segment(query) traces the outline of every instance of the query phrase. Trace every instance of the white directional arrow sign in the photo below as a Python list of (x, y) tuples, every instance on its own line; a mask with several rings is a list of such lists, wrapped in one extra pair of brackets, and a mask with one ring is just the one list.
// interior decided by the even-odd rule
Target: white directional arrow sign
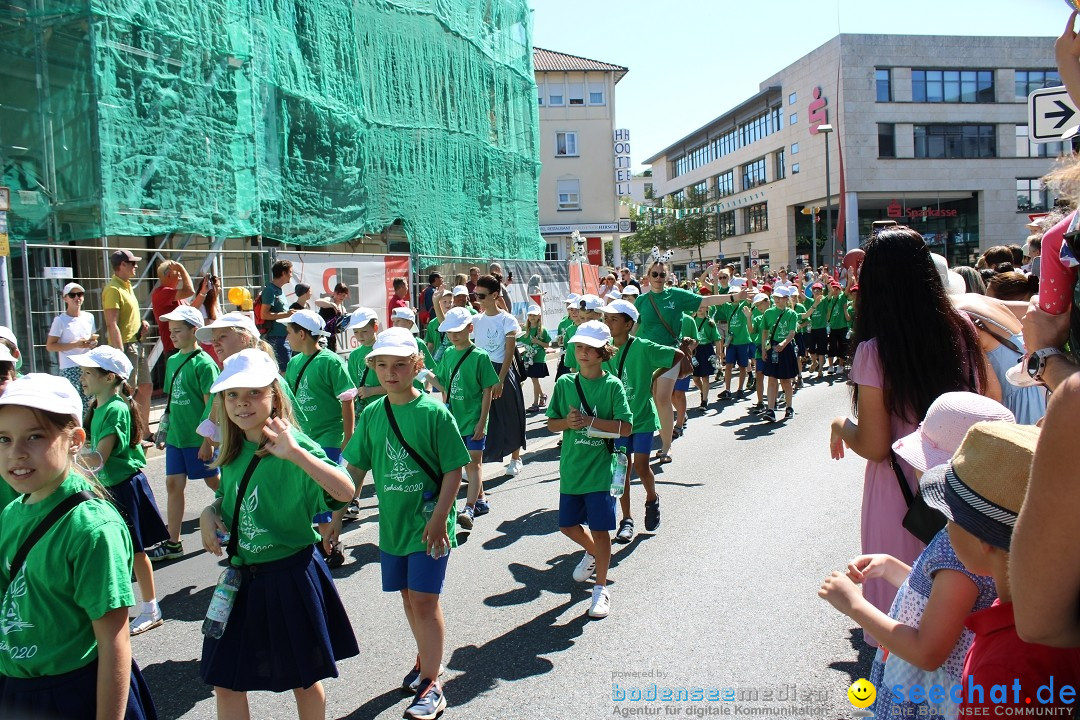
[(1080, 126), (1080, 111), (1070, 98), (1064, 86), (1036, 90), (1030, 94), (1028, 99), (1029, 139), (1034, 142), (1042, 143), (1060, 141), (1063, 134)]

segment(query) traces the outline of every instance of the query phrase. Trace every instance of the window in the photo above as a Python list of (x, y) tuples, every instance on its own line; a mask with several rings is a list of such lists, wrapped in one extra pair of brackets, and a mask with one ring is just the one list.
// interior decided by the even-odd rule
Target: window
[(767, 230), (768, 226), (767, 206), (767, 202), (763, 202), (746, 208), (746, 227), (748, 233), (758, 232)]
[(789, 105), (793, 105), (796, 104), (797, 100), (797, 92), (793, 92), (789, 94), (788, 101)]
[(789, 125), (793, 125), (797, 124), (798, 120), (798, 114), (796, 113), (792, 113), (789, 117), (788, 123)]
[(576, 105), (580, 106), (585, 104), (584, 95), (584, 83), (570, 83), (568, 86), (568, 91), (569, 105)]
[(702, 181), (687, 188), (692, 202), (700, 202), (704, 200), (707, 194), (707, 181)]
[(654, 196), (653, 183), (643, 183), (643, 191), (645, 199), (652, 199)]
[(877, 102), (892, 102), (891, 83), (891, 69), (877, 69), (875, 74), (876, 82), (876, 98)]
[(560, 242), (546, 242), (544, 261), (559, 261), (559, 250)]
[(895, 158), (895, 125), (891, 123), (878, 123), (877, 127), (878, 131), (878, 156), (881, 158)]
[(578, 156), (577, 132), (556, 132), (556, 157), (567, 157)]
[(798, 174), (800, 171), (800, 163), (793, 163), (791, 170), (792, 174)]
[(914, 157), (919, 158), (996, 158), (996, 125), (915, 125), (914, 130)]
[(1018, 178), (1016, 182), (1017, 190), (1017, 212), (1047, 212), (1051, 205), (1049, 192), (1043, 185), (1040, 178)]
[(561, 211), (568, 210), (580, 210), (580, 181), (576, 179), (557, 180), (558, 205), (557, 209)]
[(544, 104), (545, 90), (545, 86), (542, 84), (537, 84), (537, 91), (538, 105), (543, 106)]
[(733, 177), (733, 170), (728, 171), (716, 176), (717, 197), (724, 197), (735, 193)]
[(791, 154), (794, 155), (799, 153), (799, 143), (795, 142), (797, 143), (792, 143), (791, 148)]
[(785, 153), (783, 147), (775, 153), (775, 179), (780, 180), (786, 178), (785, 157)]
[(735, 210), (730, 211), (717, 214), (717, 229), (718, 237), (722, 238), (727, 237), (734, 236), (736, 231), (735, 226)]
[(549, 106), (562, 106), (565, 104), (564, 93), (564, 87), (561, 85), (553, 85), (547, 87), (548, 93), (548, 102)]
[(599, 106), (605, 104), (605, 87), (604, 83), (589, 83), (589, 105)]
[(676, 177), (702, 166), (766, 137), (782, 129), (783, 114), (781, 108), (777, 107), (755, 117), (720, 136), (713, 139), (687, 152), (672, 162), (672, 177)]
[(1020, 101), (1026, 101), (1031, 92), (1038, 89), (1062, 85), (1059, 73), (1054, 70), (1040, 70), (1036, 71), (1026, 70), (1015, 70), (1015, 100)]
[(1016, 125), (1016, 157), (1047, 158), (1055, 158), (1072, 151), (1072, 142), (1066, 142), (1035, 143), (1029, 140), (1029, 129), (1027, 125)]
[(766, 183), (766, 159), (763, 157), (742, 166), (742, 190), (747, 190)]
[(989, 70), (912, 70), (913, 101), (931, 103), (987, 103), (995, 101), (993, 71)]

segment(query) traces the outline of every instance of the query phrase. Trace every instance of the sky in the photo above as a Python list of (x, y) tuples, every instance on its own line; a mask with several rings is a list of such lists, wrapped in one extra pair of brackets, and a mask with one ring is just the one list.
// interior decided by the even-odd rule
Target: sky
[(629, 67), (629, 72), (616, 87), (616, 127), (630, 129), (632, 159), (637, 173), (644, 169), (638, 164), (758, 92), (760, 82), (841, 33), (1046, 36), (1049, 43), (1063, 31), (1069, 16), (1068, 0), (907, 0), (889, 3), (878, 0), (663, 0), (529, 0), (533, 11), (535, 46)]

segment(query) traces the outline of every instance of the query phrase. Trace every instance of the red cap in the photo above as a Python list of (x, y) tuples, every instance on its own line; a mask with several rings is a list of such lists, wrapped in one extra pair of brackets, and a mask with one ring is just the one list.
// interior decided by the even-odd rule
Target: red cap
[(816, 282), (811, 285), (811, 290), (823, 290), (824, 286), (820, 282)]
[(769, 293), (771, 293), (772, 289), (773, 289), (771, 285), (769, 284), (764, 284), (762, 287), (762, 292)]
[(860, 289), (859, 288), (858, 284), (853, 284), (848, 290), (848, 292), (856, 292)]
[(835, 281), (830, 282), (830, 288), (842, 288), (842, 286), (839, 282), (834, 280)]
[(699, 293), (704, 296), (712, 295), (711, 294), (711, 290), (709, 287), (705, 286), (701, 286), (699, 289)]

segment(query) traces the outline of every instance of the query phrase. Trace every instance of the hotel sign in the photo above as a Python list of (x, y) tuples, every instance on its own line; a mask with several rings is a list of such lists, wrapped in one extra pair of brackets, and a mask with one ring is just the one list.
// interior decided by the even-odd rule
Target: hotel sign
[(604, 233), (611, 232), (619, 232), (620, 230), (618, 221), (611, 223), (572, 224), (554, 225), (540, 225), (540, 232), (542, 235), (553, 234), (563, 235), (577, 231), (581, 233), (596, 232)]

